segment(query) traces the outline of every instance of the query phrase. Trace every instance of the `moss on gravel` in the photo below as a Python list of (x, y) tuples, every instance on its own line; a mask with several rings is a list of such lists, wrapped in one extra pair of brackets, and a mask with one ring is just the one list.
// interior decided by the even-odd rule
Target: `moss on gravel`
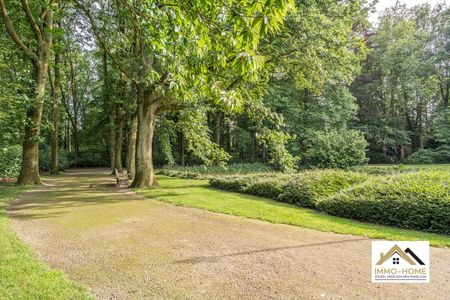
[(33, 253), (22, 243), (15, 233), (11, 230), (6, 210), (10, 202), (22, 193), (25, 188), (12, 185), (0, 185), (0, 299), (92, 299), (83, 288), (68, 280), (61, 271), (52, 270), (37, 260)]

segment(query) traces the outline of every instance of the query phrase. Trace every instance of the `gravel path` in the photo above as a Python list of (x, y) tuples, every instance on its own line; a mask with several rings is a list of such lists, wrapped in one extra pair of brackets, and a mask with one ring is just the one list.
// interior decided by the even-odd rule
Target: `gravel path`
[(140, 197), (129, 191), (119, 191), (113, 187), (114, 179), (104, 169), (73, 170), (65, 175), (47, 180), (48, 186), (28, 192), (11, 207), (9, 213), (13, 217), (12, 226), (26, 243), (37, 252), (40, 258), (54, 268), (61, 269), (73, 280), (87, 286), (92, 294), (101, 299), (167, 299), (395, 299), (450, 299), (450, 249), (431, 248), (431, 282), (427, 284), (374, 284), (370, 282), (370, 240), (361, 237), (320, 232), (286, 225), (279, 225), (189, 208), (179, 207)]

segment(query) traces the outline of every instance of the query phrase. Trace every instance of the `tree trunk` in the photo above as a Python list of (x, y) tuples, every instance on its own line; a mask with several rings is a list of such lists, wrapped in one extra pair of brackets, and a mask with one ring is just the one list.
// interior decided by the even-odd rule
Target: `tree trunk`
[(114, 150), (114, 170), (116, 170), (117, 169), (121, 174), (122, 172), (122, 149), (123, 131), (124, 117), (123, 112), (121, 107), (118, 103), (116, 106), (116, 113), (115, 122), (116, 132)]
[(403, 144), (401, 144), (400, 147), (400, 159), (402, 163), (405, 159), (405, 148)]
[(41, 20), (43, 21), (40, 28), (33, 16), (27, 1), (22, 1), (22, 8), (27, 18), (27, 21), (35, 35), (35, 45), (31, 44), (37, 51), (32, 51), (22, 40), (16, 31), (13, 23), (10, 18), (3, 0), (0, 0), (0, 13), (7, 31), (14, 42), (26, 57), (31, 60), (33, 68), (33, 75), (32, 73), (33, 85), (34, 102), (27, 110), (27, 116), (24, 135), (21, 168), (17, 183), (20, 184), (42, 184), (39, 174), (39, 146), (40, 128), (43, 108), (46, 83), (48, 75), (48, 70), (52, 41), (52, 35), (47, 33), (53, 29), (53, 13), (50, 8), (46, 8), (42, 7)]
[(109, 132), (109, 145), (110, 163), (110, 167), (114, 175), (115, 152), (114, 150), (115, 144), (115, 140), (114, 121), (114, 117), (111, 111), (110, 115)]
[(136, 148), (136, 172), (134, 180), (130, 187), (136, 188), (140, 188), (152, 186), (158, 186), (155, 175), (153, 163), (152, 150), (152, 146), (155, 126), (157, 114), (158, 104), (152, 92), (144, 96), (143, 99), (138, 99), (138, 124)]
[(424, 141), (425, 139), (424, 134), (424, 130), (422, 125), (420, 125), (419, 132), (418, 141), (418, 145), (419, 149), (423, 149), (424, 147)]
[(186, 140), (183, 132), (181, 132), (181, 155), (180, 153), (181, 159), (181, 166), (185, 167), (185, 154), (186, 144)]
[(252, 129), (251, 132), (251, 162), (254, 163), (256, 162), (257, 143), (256, 140), (256, 131)]
[(34, 64), (34, 80), (36, 85), (35, 88), (35, 100), (34, 105), (27, 110), (27, 123), (25, 127), (21, 168), (17, 183), (20, 184), (42, 184), (39, 174), (39, 145), (40, 127), (41, 123), (44, 100), (45, 89), (48, 69), (48, 54), (43, 56), (39, 65)]
[(418, 118), (417, 116), (418, 135), (418, 145), (419, 149), (423, 149), (424, 147), (425, 132), (424, 125), (422, 110), (422, 106), (421, 103), (419, 103), (417, 109)]
[(73, 152), (72, 151), (72, 144), (71, 135), (71, 131), (70, 129), (71, 125), (69, 120), (67, 120), (66, 126), (67, 132), (66, 130), (67, 147), (69, 153)]
[(59, 161), (58, 157), (59, 143), (59, 110), (58, 103), (60, 95), (60, 72), (59, 68), (60, 56), (58, 52), (55, 55), (55, 67), (54, 65), (55, 73), (54, 85), (53, 87), (52, 117), (53, 129), (51, 139), (51, 158), (50, 175), (57, 175), (59, 172)]
[(130, 129), (129, 134), (129, 140), (127, 152), (127, 158), (126, 165), (130, 179), (134, 179), (136, 170), (135, 161), (136, 148), (137, 126), (138, 126), (137, 121), (137, 116), (135, 112), (132, 116)]
[(221, 120), (222, 120), (220, 111), (214, 115), (214, 123), (213, 127), (214, 137), (214, 142), (218, 145), (220, 146), (221, 138), (220, 140), (221, 134)]
[(75, 167), (76, 167), (78, 163), (79, 153), (79, 138), (78, 125), (79, 124), (75, 123), (74, 128), (74, 161)]
[(440, 85), (440, 89), (442, 100), (444, 110), (445, 108), (446, 110), (449, 106), (450, 90), (450, 79), (448, 79), (444, 81), (446, 82), (441, 82)]
[(232, 154), (232, 143), (231, 128), (231, 124), (229, 123), (227, 127), (227, 136), (226, 147), (226, 151), (230, 154)]
[[(214, 143), (218, 145), (220, 148), (221, 144), (221, 125), (222, 117), (220, 112), (218, 112), (213, 115), (213, 131)], [(218, 165), (220, 164), (220, 160), (218, 159), (217, 159), (214, 161), (214, 165)]]
[(262, 147), (262, 162), (265, 163), (268, 161), (267, 154), (267, 149), (266, 145), (263, 144)]

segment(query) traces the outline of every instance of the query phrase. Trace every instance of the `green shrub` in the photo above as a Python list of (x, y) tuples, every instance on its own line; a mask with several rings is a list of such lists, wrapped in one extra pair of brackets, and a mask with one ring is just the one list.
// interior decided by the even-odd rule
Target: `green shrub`
[(167, 169), (161, 169), (156, 171), (156, 174), (161, 175), (173, 177), (188, 179), (210, 179), (216, 177), (213, 175), (203, 174), (199, 173), (187, 172), (180, 171)]
[(408, 163), (417, 164), (433, 164), (434, 162), (434, 154), (432, 150), (426, 149), (421, 149), (419, 150), (408, 157), (407, 161)]
[(387, 225), (391, 225), (411, 229), (415, 229), (446, 234), (450, 234), (450, 172), (445, 171), (419, 171), (415, 173), (399, 174), (383, 177), (374, 177), (365, 182), (318, 203), (318, 208), (333, 215)]
[(450, 145), (444, 145), (435, 149), (422, 149), (414, 153), (408, 157), (407, 162), (413, 164), (433, 164), (450, 163)]
[(332, 195), (338, 191), (365, 180), (368, 176), (360, 173), (337, 170), (316, 170), (312, 171), (307, 171), (296, 174), (266, 173), (238, 176), (218, 177), (210, 180), (210, 185), (216, 188), (230, 191), (239, 192), (270, 198), (285, 202), (294, 203), (306, 207), (315, 207), (317, 201), (323, 198)]
[[(90, 147), (80, 149), (80, 154), (78, 158), (76, 163), (76, 167), (106, 167), (110, 166), (110, 162), (109, 157), (105, 149), (102, 148)], [(75, 160), (72, 153), (72, 160)]]
[(309, 144), (308, 149), (305, 154), (305, 162), (320, 168), (346, 168), (352, 166), (359, 165), (367, 162), (365, 154), (365, 150), (367, 143), (362, 133), (354, 130), (333, 130), (329, 131), (320, 131), (315, 133), (308, 141)]
[[(49, 171), (51, 166), (51, 149), (49, 145), (42, 143), (39, 146), (39, 167), (41, 171)], [(59, 165), (59, 170), (63, 171), (70, 167), (71, 163), (67, 152), (63, 149), (59, 149), (58, 157)]]
[(296, 204), (303, 207), (315, 208), (318, 202), (322, 199), (331, 196), (339, 191), (355, 184), (363, 182), (367, 179), (367, 175), (359, 173), (337, 170), (325, 170), (319, 171), (308, 171), (300, 173), (296, 177), (291, 179), (285, 186), (278, 200), (285, 202)]
[(270, 165), (258, 163), (246, 164), (231, 164), (227, 166), (207, 166), (203, 165), (197, 166), (188, 166), (184, 167), (178, 166), (168, 166), (158, 170), (156, 174), (181, 178), (196, 179), (211, 179), (217, 176), (222, 175), (233, 175), (244, 174), (261, 173), (274, 172), (274, 168)]
[(400, 165), (393, 165), (385, 166), (387, 165), (379, 166), (368, 165), (366, 166), (357, 166), (349, 168), (349, 170), (374, 175), (390, 175), (394, 174), (403, 173), (414, 172), (418, 170), (418, 168), (414, 166), (410, 166), (402, 164), (398, 164)]
[(247, 184), (243, 190), (244, 193), (250, 194), (262, 197), (277, 199), (283, 191), (284, 188), (287, 182), (292, 176), (280, 175), (266, 174), (271, 175), (268, 179), (267, 176), (260, 176), (254, 179), (251, 183)]
[(252, 175), (244, 176), (226, 176), (213, 178), (209, 180), (209, 183), (212, 187), (224, 190), (236, 192), (244, 192), (248, 186), (252, 184), (257, 181), (259, 176)]
[(21, 146), (17, 145), (15, 146), (11, 146), (3, 148), (0, 148), (0, 179), (5, 178), (10, 178), (17, 177), (20, 171), (21, 163), (21, 158), (22, 150)]
[(445, 164), (450, 163), (450, 145), (444, 145), (440, 147), (438, 147), (435, 151), (435, 160), (434, 158), (435, 163), (440, 164)]

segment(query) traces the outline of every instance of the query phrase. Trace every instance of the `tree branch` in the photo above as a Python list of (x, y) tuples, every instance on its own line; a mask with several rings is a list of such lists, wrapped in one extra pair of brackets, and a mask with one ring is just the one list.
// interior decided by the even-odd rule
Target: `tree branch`
[(75, 3), (77, 7), (81, 9), (88, 19), (90, 24), (91, 24), (92, 30), (96, 38), (100, 45), (106, 53), (112, 60), (114, 63), (124, 75), (132, 81), (139, 84), (139, 80), (138, 80), (133, 76), (127, 72), (125, 68), (119, 62), (115, 56), (113, 55), (109, 49), (108, 45), (106, 43), (101, 37), (98, 30), (97, 26), (95, 24), (93, 16), (91, 14), (87, 8), (78, 0), (74, 0), (74, 4)]
[(28, 55), (30, 59), (37, 63), (38, 62), (38, 58), (35, 53), (34, 53), (23, 43), (21, 39), (17, 33), (11, 20), (9, 16), (5, 5), (4, 0), (0, 0), (0, 8), (2, 17), (7, 30), (14, 42), (24, 51), (26, 55)]
[(29, 24), (34, 32), (38, 42), (38, 46), (39, 45), (43, 44), (42, 34), (40, 29), (31, 13), (28, 2), (28, 0), (22, 0), (22, 6)]

